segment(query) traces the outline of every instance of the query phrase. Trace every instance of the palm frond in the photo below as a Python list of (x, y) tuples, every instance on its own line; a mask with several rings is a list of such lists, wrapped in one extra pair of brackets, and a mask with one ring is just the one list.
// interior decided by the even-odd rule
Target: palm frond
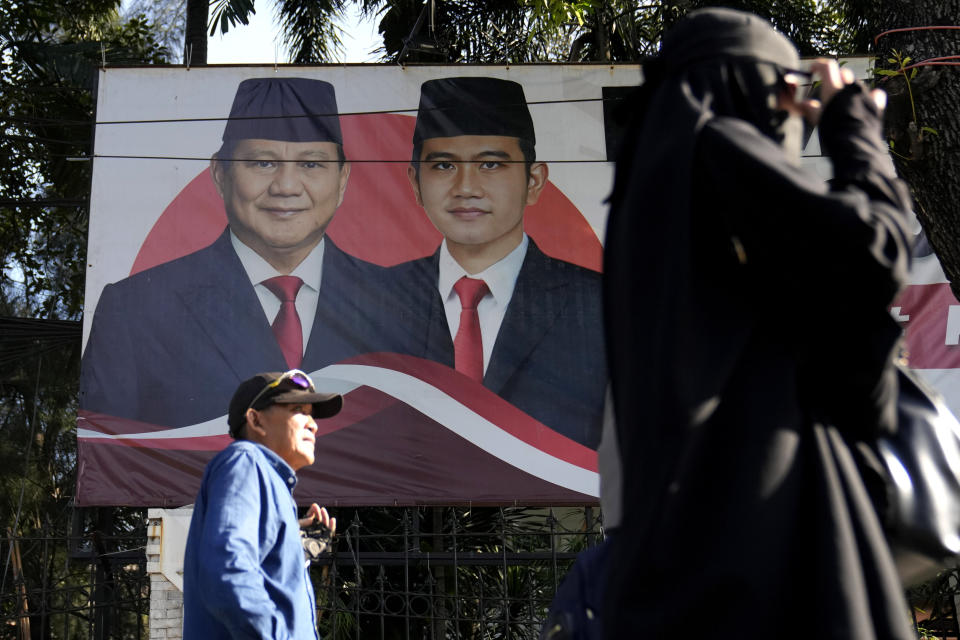
[(280, 0), (277, 5), (277, 10), (283, 35), (283, 42), (290, 53), (291, 62), (299, 64), (333, 62), (337, 54), (343, 52), (342, 30), (334, 20), (342, 13), (345, 4), (344, 0), (319, 0), (312, 2), (303, 2), (292, 0)]
[(215, 0), (211, 5), (212, 12), (208, 34), (213, 35), (219, 30), (222, 34), (226, 34), (230, 28), (239, 24), (248, 25), (250, 16), (255, 14), (254, 0)]

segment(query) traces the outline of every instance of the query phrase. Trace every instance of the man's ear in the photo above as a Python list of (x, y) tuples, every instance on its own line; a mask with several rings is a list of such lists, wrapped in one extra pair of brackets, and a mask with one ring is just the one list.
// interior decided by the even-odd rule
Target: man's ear
[(424, 205), (421, 197), (419, 181), (415, 167), (411, 163), (407, 170), (407, 176), (412, 188), (418, 205), (422, 207)]
[(212, 157), (210, 163), (210, 174), (217, 191), (223, 200), (226, 192), (226, 172), (228, 170), (224, 162), (220, 161), (215, 153)]
[(527, 206), (533, 205), (537, 202), (544, 187), (547, 181), (549, 173), (547, 164), (543, 162), (533, 162), (530, 167), (526, 201)]
[(338, 207), (342, 204), (345, 194), (345, 192), (349, 178), (351, 165), (347, 160), (340, 169), (339, 184), (339, 190)]
[(248, 408), (245, 415), (246, 421), (246, 434), (248, 440), (260, 441), (266, 434), (266, 430), (264, 427), (258, 411), (252, 408)]

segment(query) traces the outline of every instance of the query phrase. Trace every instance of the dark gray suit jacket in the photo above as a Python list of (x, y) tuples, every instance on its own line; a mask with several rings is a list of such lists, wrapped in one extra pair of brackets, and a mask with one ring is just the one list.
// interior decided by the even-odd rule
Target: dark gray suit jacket
[[(599, 273), (545, 255), (531, 240), (485, 374), (483, 384), (517, 407), (565, 436), (593, 448), (599, 443), (604, 396), (607, 378), (601, 312), (601, 277)], [(430, 256), (399, 265), (392, 270), (410, 291), (409, 297), (424, 311), (415, 317), (421, 326), (412, 330), (414, 341), (421, 341), (417, 355), (454, 367), (454, 348), (442, 301), (437, 290), (439, 251)]]
[[(282, 371), (288, 368), (258, 299), (225, 231), (213, 244), (194, 253), (134, 275), (105, 288), (98, 304), (82, 364), (80, 408), (168, 427), (191, 425), (224, 415), (237, 384), (260, 371)], [(358, 354), (376, 351), (410, 351), (404, 323), (396, 311), (397, 303), (390, 298), (398, 290), (388, 282), (388, 270), (347, 255), (326, 238), (323, 261), (323, 278), (315, 317), (301, 367), (309, 372)], [(387, 308), (392, 311), (389, 323), (385, 317)]]

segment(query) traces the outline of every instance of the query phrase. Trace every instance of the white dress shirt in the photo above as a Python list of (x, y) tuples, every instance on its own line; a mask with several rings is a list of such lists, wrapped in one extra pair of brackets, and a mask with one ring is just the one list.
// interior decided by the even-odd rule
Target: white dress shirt
[[(298, 277), (304, 282), (297, 295), (295, 306), (301, 322), (304, 350), (308, 343), (317, 307), (322, 275), (323, 257), (325, 244), (323, 238), (308, 255), (289, 275)], [(252, 249), (243, 243), (231, 230), (230, 234), (232, 245), (253, 285), (269, 324), (272, 324), (280, 310), (281, 300), (261, 283), (265, 280), (276, 276), (283, 275)]]
[(486, 372), (500, 327), (513, 294), (516, 282), (523, 263), (529, 242), (528, 236), (524, 233), (521, 243), (506, 256), (483, 271), (472, 275), (467, 273), (451, 255), (445, 239), (440, 248), (439, 265), (438, 290), (443, 301), (446, 318), (451, 334), (451, 338), (455, 339), (460, 324), (461, 305), (459, 297), (453, 287), (458, 280), (464, 276), (485, 281), (489, 290), (477, 306), (482, 340), (484, 372)]

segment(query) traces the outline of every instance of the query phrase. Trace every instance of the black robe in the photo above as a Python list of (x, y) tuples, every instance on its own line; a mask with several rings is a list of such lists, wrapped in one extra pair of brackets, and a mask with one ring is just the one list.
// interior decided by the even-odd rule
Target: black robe
[(909, 267), (906, 190), (896, 177), (881, 135), (878, 112), (863, 87), (850, 86), (829, 102), (821, 122), (822, 147), (833, 162), (835, 178), (829, 185), (791, 164), (780, 146), (743, 119), (692, 112), (686, 140), (671, 138), (671, 128), (634, 135), (632, 150), (620, 161), (607, 239), (605, 305), (612, 384), (623, 467), (623, 534), (616, 537), (603, 625), (608, 638), (912, 638), (907, 609), (877, 517), (850, 458), (847, 439), (891, 428), (896, 389), (886, 367), (900, 331), (886, 311)]

